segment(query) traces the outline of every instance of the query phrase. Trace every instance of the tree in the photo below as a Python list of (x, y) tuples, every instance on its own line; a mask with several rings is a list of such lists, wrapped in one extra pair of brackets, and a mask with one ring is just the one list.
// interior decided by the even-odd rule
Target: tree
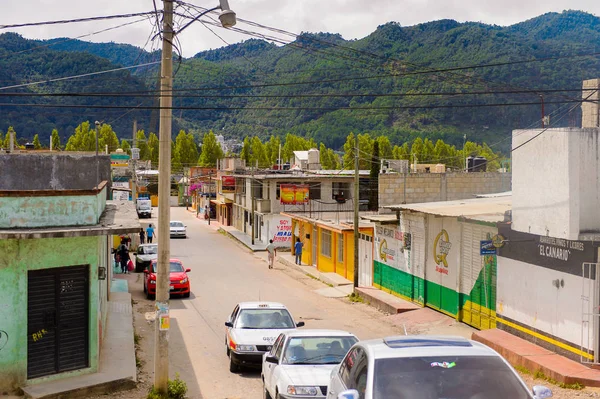
[(211, 129), (204, 137), (202, 145), (201, 154), (198, 161), (198, 165), (205, 167), (212, 167), (216, 166), (217, 160), (223, 158), (223, 151), (214, 134)]
[(99, 147), (99, 151), (103, 152), (107, 145), (108, 147), (108, 152), (110, 153), (116, 151), (117, 148), (119, 148), (119, 141), (117, 136), (110, 125), (106, 124), (102, 124), (100, 128), (99, 138), (98, 142)]
[(150, 133), (148, 140), (149, 156), (149, 158), (153, 167), (158, 168), (159, 160), (159, 140), (156, 134), (154, 133)]
[(344, 169), (354, 169), (355, 152), (356, 154), (355, 147), (355, 138), (353, 133), (350, 133), (347, 137), (346, 142), (343, 147), (344, 151), (343, 161), (343, 165)]
[(265, 150), (266, 156), (268, 160), (269, 165), (277, 164), (277, 160), (279, 156), (280, 138), (272, 135), (269, 140), (269, 141), (265, 143)]
[(0, 130), (0, 147), (3, 147), (4, 141), (4, 132), (3, 134), (2, 130)]
[[(358, 134), (359, 166), (360, 169), (370, 169), (371, 156), (373, 149), (373, 140), (368, 133), (363, 134)], [(345, 169), (354, 169), (355, 143), (354, 133), (350, 133), (347, 138), (346, 142), (344, 145), (344, 151), (343, 164)]]
[(121, 142), (121, 149), (126, 153), (130, 155), (131, 155), (131, 147), (129, 143), (129, 142), (124, 139)]
[(258, 162), (258, 166), (262, 168), (270, 166), (269, 164), (265, 150), (265, 146), (262, 143), (258, 136), (254, 136), (251, 141), (251, 146), (252, 152), (251, 163), (254, 167)]
[(13, 127), (11, 126), (9, 127), (4, 140), (4, 147), (5, 149), (9, 149), (10, 147), (10, 140), (11, 134), (12, 134), (14, 138), (13, 141), (15, 148), (17, 147), (17, 141), (16, 132), (15, 132)]
[(57, 129), (53, 129), (51, 135), (52, 145), (52, 149), (54, 150), (58, 150), (62, 149), (60, 140), (60, 136)]
[(39, 134), (35, 134), (33, 140), (34, 149), (38, 150), (42, 148), (42, 146), (39, 139)]
[(371, 160), (370, 174), (369, 185), (369, 209), (372, 211), (378, 211), (378, 182), (380, 170), (380, 162), (379, 141), (375, 140), (373, 144), (373, 150)]
[(390, 141), (388, 137), (384, 135), (382, 135), (377, 138), (379, 149), (380, 157), (383, 159), (389, 159), (393, 158), (393, 149)]
[(65, 149), (67, 151), (95, 151), (95, 130), (90, 130), (90, 124), (87, 120), (76, 127), (74, 134), (70, 136), (67, 142)]
[(140, 130), (136, 132), (136, 136), (135, 147), (139, 148), (139, 154), (140, 160), (149, 160), (151, 155), (150, 154), (150, 150), (148, 141), (145, 134), (144, 130)]
[(332, 165), (331, 164), (331, 159), (329, 158), (329, 154), (326, 147), (324, 143), (320, 143), (319, 149), (320, 161), (322, 169), (327, 169), (325, 170), (333, 169)]
[(199, 156), (197, 146), (194, 137), (191, 133), (186, 134), (185, 130), (181, 130), (175, 140), (175, 149), (172, 155), (173, 161), (173, 170), (181, 171), (183, 167), (188, 167), (196, 164)]
[(246, 166), (250, 166), (251, 156), (251, 149), (250, 140), (248, 136), (247, 135), (244, 139), (242, 149), (240, 154), (241, 160), (242, 158), (245, 162)]

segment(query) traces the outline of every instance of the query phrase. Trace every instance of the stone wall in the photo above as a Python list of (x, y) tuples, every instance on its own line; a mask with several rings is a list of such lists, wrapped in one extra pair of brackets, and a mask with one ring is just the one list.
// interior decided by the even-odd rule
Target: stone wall
[[(588, 101), (582, 102), (582, 128), (591, 128), (600, 127), (600, 105), (598, 102), (600, 98), (600, 79), (591, 79), (583, 82), (583, 89), (587, 91), (583, 91), (583, 99)], [(592, 89), (596, 90), (598, 91), (588, 91)]]
[(381, 211), (386, 211), (380, 208), (385, 206), (406, 203), (414, 203), (444, 201), (472, 198), (477, 194), (486, 194), (511, 191), (511, 173), (502, 173), (490, 172), (488, 173), (444, 173), (440, 174), (422, 173), (398, 174), (380, 174), (379, 179), (379, 206)]

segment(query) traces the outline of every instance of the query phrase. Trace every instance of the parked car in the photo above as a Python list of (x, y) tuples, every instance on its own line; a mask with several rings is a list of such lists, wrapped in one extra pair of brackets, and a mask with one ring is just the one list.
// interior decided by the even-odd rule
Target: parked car
[(138, 247), (135, 253), (135, 272), (143, 272), (149, 266), (152, 261), (157, 259), (158, 245), (156, 244), (143, 244)]
[(152, 204), (150, 199), (140, 198), (138, 198), (136, 202), (136, 208), (139, 219), (140, 218), (146, 217), (151, 218), (152, 214)]
[(270, 351), (263, 356), (262, 370), (263, 392), (263, 397), (268, 399), (277, 398), (294, 398), (299, 396), (309, 398), (325, 398), (332, 369), (340, 363), (350, 348), (357, 342), (358, 338), (349, 332), (334, 330), (290, 330), (280, 334)]
[(237, 304), (226, 323), (226, 332), (225, 342), (227, 355), (230, 360), (229, 368), (231, 372), (237, 372), (241, 366), (248, 366), (261, 367), (263, 354), (270, 351), (275, 340), (281, 332), (304, 326), (304, 322), (295, 323), (290, 313), (283, 304), (272, 302), (244, 302)]
[(170, 236), (171, 238), (180, 237), (185, 238), (187, 237), (186, 226), (180, 221), (171, 221), (170, 224)]
[[(177, 259), (170, 259), (170, 295), (181, 295), (184, 297), (190, 297), (191, 289), (189, 278), (186, 274), (192, 271), (188, 268), (184, 268), (183, 263)], [(145, 276), (143, 284), (144, 293), (146, 293), (148, 299), (152, 298), (156, 293), (156, 282), (157, 260), (152, 260), (148, 268), (144, 270)]]
[(492, 349), (480, 343), (459, 337), (401, 336), (357, 342), (350, 350), (341, 363), (333, 369), (327, 395), (327, 399), (373, 399), (406, 398), (432, 399), (445, 398), (490, 399), (543, 399), (551, 397), (552, 393), (548, 388), (541, 386), (534, 386), (532, 392), (508, 362)]

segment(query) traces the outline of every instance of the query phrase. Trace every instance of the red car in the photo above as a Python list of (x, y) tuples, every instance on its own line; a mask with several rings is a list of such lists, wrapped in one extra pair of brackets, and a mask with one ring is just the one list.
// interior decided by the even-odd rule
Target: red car
[[(177, 259), (170, 259), (170, 295), (181, 295), (184, 297), (189, 297), (191, 292), (189, 279), (187, 275), (192, 269), (185, 269), (181, 261)], [(148, 299), (156, 295), (156, 282), (157, 260), (152, 260), (151, 264), (144, 270), (145, 276), (143, 286), (144, 284), (144, 293), (146, 293)]]

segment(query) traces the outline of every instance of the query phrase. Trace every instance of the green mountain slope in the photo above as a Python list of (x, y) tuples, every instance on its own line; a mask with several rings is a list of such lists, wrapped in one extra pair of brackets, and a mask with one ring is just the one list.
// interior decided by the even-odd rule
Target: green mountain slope
[[(387, 135), (395, 144), (419, 136), (441, 138), (452, 144), (462, 145), (464, 133), (471, 140), (501, 143), (495, 149), (508, 149), (510, 130), (540, 126), (541, 101), (539, 93), (505, 93), (530, 89), (580, 89), (582, 80), (600, 77), (599, 56), (573, 57), (579, 54), (598, 52), (600, 48), (600, 18), (577, 10), (560, 13), (550, 13), (507, 27), (442, 20), (406, 27), (388, 22), (363, 39), (350, 41), (331, 33), (304, 33), (285, 46), (276, 46), (263, 40), (253, 39), (219, 49), (203, 52), (176, 65), (174, 106), (193, 109), (175, 109), (174, 118), (179, 127), (204, 131), (211, 129), (232, 137), (283, 135), (289, 132), (312, 138), (334, 148), (341, 148), (349, 132)], [(123, 65), (138, 63), (156, 56), (127, 45), (90, 43), (57, 39), (58, 43), (43, 49), (1, 58), (14, 66), (26, 61), (27, 68), (0, 68), (0, 79), (4, 82), (28, 82), (32, 76), (57, 76), (95, 69), (83, 62), (102, 62)], [(580, 98), (580, 92), (544, 93), (546, 113), (554, 127), (580, 123), (579, 107), (562, 103)], [(115, 85), (115, 75), (97, 77), (96, 87), (73, 82), (63, 83), (73, 90), (88, 91), (112, 88), (137, 87), (142, 90), (155, 88), (157, 73), (156, 69), (134, 74), (124, 73), (125, 85)], [(1, 35), (0, 54), (39, 44), (14, 35)], [(124, 104), (156, 104), (156, 99), (141, 97), (109, 99)], [(64, 117), (63, 125), (75, 126), (90, 113), (72, 111), (71, 119)], [(156, 113), (147, 112), (141, 123), (151, 130), (156, 129)], [(565, 57), (541, 62), (517, 63), (523, 60), (550, 58)], [(0, 129), (6, 130), (7, 119), (3, 112), (0, 116)], [(518, 106), (487, 106), (521, 102), (535, 104)], [(442, 96), (435, 93), (471, 93), (481, 94)], [(21, 114), (11, 109), (11, 124)], [(95, 98), (78, 100), (90, 104), (101, 100)], [(67, 102), (73, 99), (57, 98), (52, 101)], [(130, 124), (132, 116), (128, 114), (123, 120)], [(479, 65), (502, 64), (483, 68)], [(120, 136), (129, 134), (116, 129)]]

